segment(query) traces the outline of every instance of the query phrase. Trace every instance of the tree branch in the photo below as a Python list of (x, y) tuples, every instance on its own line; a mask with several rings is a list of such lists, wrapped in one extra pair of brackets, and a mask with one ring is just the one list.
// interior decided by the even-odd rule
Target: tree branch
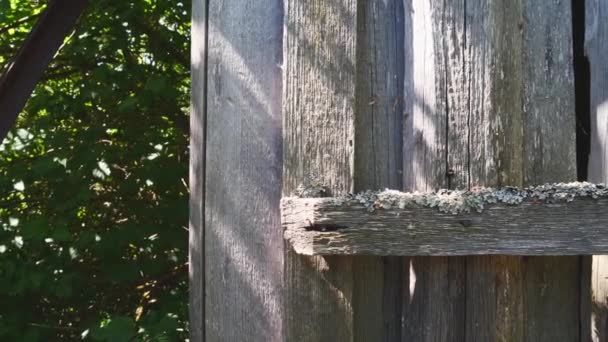
[(4, 139), (46, 68), (64, 41), (65, 37), (72, 31), (78, 19), (88, 4), (88, 0), (54, 0), (47, 7), (31, 31), (17, 55), (4, 73), (0, 79), (0, 140)]
[(7, 32), (11, 29), (15, 28), (25, 23), (33, 20), (39, 17), (40, 17), (40, 13), (32, 15), (24, 17), (23, 17), (13, 22), (2, 27), (0, 27), (0, 35), (5, 33)]

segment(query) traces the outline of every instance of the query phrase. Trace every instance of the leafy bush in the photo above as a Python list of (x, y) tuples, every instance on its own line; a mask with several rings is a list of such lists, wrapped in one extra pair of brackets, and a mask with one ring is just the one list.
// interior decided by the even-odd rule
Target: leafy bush
[[(0, 322), (0, 341), (171, 341), (187, 339), (187, 198), (190, 1), (134, 0), (125, 1), (95, 0), (50, 66), (28, 102), (15, 127), (0, 147)], [(0, 64), (5, 65), (18, 48), (46, 3), (29, 0), (0, 0)]]

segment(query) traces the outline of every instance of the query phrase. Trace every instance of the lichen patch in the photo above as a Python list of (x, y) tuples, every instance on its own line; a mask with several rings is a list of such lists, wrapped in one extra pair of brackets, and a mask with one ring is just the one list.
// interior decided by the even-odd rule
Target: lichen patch
[[(436, 208), (441, 212), (454, 214), (463, 213), (469, 213), (473, 211), (481, 213), (488, 205), (500, 203), (511, 205), (516, 205), (526, 202), (551, 203), (562, 202), (569, 202), (577, 198), (596, 198), (608, 197), (608, 189), (602, 184), (595, 184), (587, 182), (571, 182), (569, 183), (559, 183), (547, 184), (523, 188), (510, 187), (500, 188), (478, 188), (471, 190), (448, 190), (444, 189), (429, 193), (415, 192), (410, 193), (387, 189), (382, 191), (366, 191), (355, 194), (350, 194), (336, 198), (336, 204), (358, 203), (363, 205), (370, 211), (382, 209), (392, 209), (418, 206), (423, 207)], [(318, 185), (313, 189), (308, 191), (305, 187), (299, 192), (307, 196), (297, 196), (302, 197), (324, 197), (314, 195), (322, 192), (323, 187)]]

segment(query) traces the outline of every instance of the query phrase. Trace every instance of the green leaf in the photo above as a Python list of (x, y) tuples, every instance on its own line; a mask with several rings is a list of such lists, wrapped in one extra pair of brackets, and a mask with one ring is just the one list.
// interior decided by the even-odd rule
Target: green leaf
[(137, 103), (137, 99), (134, 97), (130, 97), (128, 98), (127, 98), (121, 102), (120, 103), (117, 108), (117, 112), (120, 114), (127, 114), (132, 113), (135, 109)]
[[(184, 341), (187, 337), (187, 271), (174, 272), (175, 265), (187, 263), (187, 237), (181, 227), (188, 225), (187, 191), (182, 183), (188, 172), (188, 135), (174, 124), (174, 116), (189, 106), (189, 78), (190, 0), (166, 1), (104, 1), (90, 1), (90, 7), (38, 83), (5, 142), (0, 145), (0, 196), (7, 204), (0, 209), (0, 222), (20, 222), (0, 231), (0, 341), (60, 341), (91, 340), (94, 328), (102, 318), (110, 319), (103, 325), (107, 340), (118, 341), (127, 339)], [(49, 1), (0, 0), (0, 15), (1, 65), (8, 65), (10, 56), (15, 55)], [(75, 329), (38, 329), (39, 336), (27, 336), (31, 322)], [(136, 323), (126, 317), (140, 306), (146, 307)], [(142, 297), (145, 292), (156, 301), (150, 304)], [(146, 318), (153, 308), (159, 314), (153, 319)], [(83, 338), (81, 334), (88, 329), (92, 334)], [(19, 249), (15, 244), (16, 240), (24, 242)], [(176, 317), (162, 322), (170, 313)], [(156, 159), (145, 159), (158, 152)]]
[(153, 76), (147, 80), (146, 84), (144, 88), (146, 90), (156, 94), (162, 94), (167, 88), (168, 90), (168, 84), (167, 79), (163, 76)]
[(47, 237), (48, 225), (48, 220), (44, 217), (40, 216), (36, 216), (24, 223), (21, 228), (21, 233), (24, 238), (27, 239), (41, 240)]
[(92, 338), (97, 341), (118, 342), (128, 342), (135, 336), (136, 328), (134, 321), (127, 317), (121, 316), (117, 316), (108, 320), (104, 326), (97, 328), (92, 331)]
[(53, 229), (51, 236), (52, 239), (57, 242), (63, 242), (70, 241), (72, 237), (67, 226), (58, 226)]

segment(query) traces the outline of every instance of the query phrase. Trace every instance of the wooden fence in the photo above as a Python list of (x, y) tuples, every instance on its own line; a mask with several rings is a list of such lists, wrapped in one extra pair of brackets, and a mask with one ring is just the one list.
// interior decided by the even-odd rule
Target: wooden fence
[[(604, 257), (592, 257), (588, 254), (607, 252), (602, 221), (580, 221), (590, 228), (578, 227), (594, 248), (566, 241), (546, 253), (519, 248), (493, 255), (467, 250), (466, 239), (459, 239), (460, 256), (436, 256), (443, 253), (415, 253), (417, 245), (408, 244), (411, 254), (390, 242), (405, 238), (398, 232), (376, 243), (386, 247), (382, 253), (306, 253), (351, 255), (302, 255), (285, 240), (281, 224), (280, 199), (290, 197), (301, 184), (322, 184), (333, 198), (352, 192), (389, 188), (406, 191), (514, 186), (520, 187), (577, 180), (585, 177), (594, 182), (608, 182), (608, 85), (608, 22), (608, 0), (566, 1), (430, 0), (193, 0), (191, 154), (191, 341), (607, 341), (608, 264)], [(578, 207), (551, 208), (534, 222), (560, 223), (562, 233), (573, 227), (588, 202), (573, 201)], [(526, 235), (510, 232), (499, 237), (511, 243)], [(592, 213), (601, 213), (605, 200), (594, 203)], [(353, 215), (357, 221), (370, 213), (360, 208)], [(590, 71), (585, 73), (583, 56), (587, 55)], [(502, 221), (490, 218), (485, 229)], [(424, 216), (433, 225), (433, 212)], [(449, 241), (442, 241), (442, 248), (451, 248)], [(591, 144), (588, 158), (584, 145)]]

